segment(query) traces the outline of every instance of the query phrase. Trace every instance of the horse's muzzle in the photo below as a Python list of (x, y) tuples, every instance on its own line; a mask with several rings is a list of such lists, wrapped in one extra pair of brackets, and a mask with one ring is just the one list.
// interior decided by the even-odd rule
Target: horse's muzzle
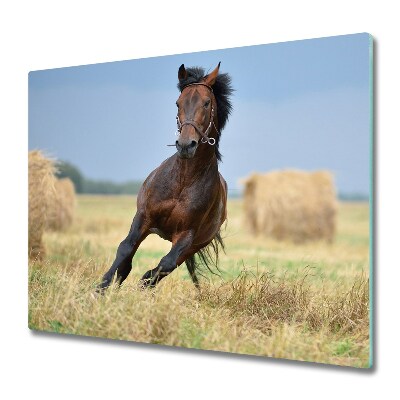
[(198, 144), (198, 142), (194, 140), (189, 141), (191, 142), (185, 143), (179, 143), (178, 139), (175, 144), (178, 152), (178, 155), (182, 158), (188, 158), (188, 159), (193, 157), (196, 151)]

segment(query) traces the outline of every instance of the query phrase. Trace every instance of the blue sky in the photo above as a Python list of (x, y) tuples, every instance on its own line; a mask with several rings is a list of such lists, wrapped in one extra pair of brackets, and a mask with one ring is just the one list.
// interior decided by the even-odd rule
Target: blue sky
[(369, 123), (370, 119), (369, 56), (369, 34), (350, 35), (160, 57), (39, 71), (29, 73), (29, 149), (42, 149), (54, 157), (69, 161), (79, 167), (87, 178), (120, 181), (143, 179), (166, 158), (174, 153), (174, 148), (165, 146), (174, 142), (176, 106), (175, 102), (179, 94), (176, 88), (178, 67), (183, 63), (187, 66), (201, 66), (210, 71), (221, 61), (221, 72), (227, 72), (231, 75), (235, 92), (232, 99), (234, 110), (222, 136), (220, 149), (224, 157), (220, 168), (232, 193), (240, 188), (239, 180), (253, 171), (267, 171), (286, 168), (295, 168), (308, 170), (327, 169), (333, 171), (338, 190), (343, 193), (369, 193)]

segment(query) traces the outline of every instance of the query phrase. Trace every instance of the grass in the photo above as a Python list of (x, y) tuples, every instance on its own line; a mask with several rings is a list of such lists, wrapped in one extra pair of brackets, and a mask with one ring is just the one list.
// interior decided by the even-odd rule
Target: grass
[(228, 206), (229, 220), (224, 233), (227, 253), (221, 256), (222, 278), (213, 276), (202, 280), (200, 292), (195, 289), (184, 267), (179, 268), (154, 290), (143, 291), (138, 288), (138, 280), (146, 270), (155, 266), (160, 258), (169, 250), (170, 244), (154, 235), (147, 238), (134, 258), (132, 273), (121, 288), (113, 287), (100, 297), (94, 295), (94, 287), (113, 260), (117, 246), (127, 233), (135, 208), (134, 197), (79, 196), (75, 223), (65, 232), (46, 233), (44, 240), (47, 250), (47, 257), (41, 261), (32, 261), (29, 266), (29, 327), (32, 329), (203, 349), (361, 367), (369, 367), (369, 312), (368, 205), (364, 203), (342, 203), (339, 208), (338, 234), (334, 243), (315, 242), (299, 245), (251, 236), (243, 230), (241, 200), (230, 200)]

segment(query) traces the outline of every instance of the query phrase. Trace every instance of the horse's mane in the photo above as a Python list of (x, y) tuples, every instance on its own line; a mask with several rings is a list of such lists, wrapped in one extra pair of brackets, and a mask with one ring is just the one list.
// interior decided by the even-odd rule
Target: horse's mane
[[(212, 87), (217, 104), (218, 130), (221, 132), (224, 128), (227, 121), (232, 110), (232, 105), (230, 97), (234, 90), (231, 85), (231, 78), (227, 73), (223, 73), (217, 75), (216, 81)], [(179, 81), (177, 87), (181, 92), (188, 84), (201, 82), (206, 76), (204, 69), (201, 67), (191, 67), (186, 69), (187, 75), (186, 79)], [(215, 150), (217, 158), (220, 162), (222, 156), (219, 150), (219, 145), (220, 135), (217, 135), (215, 146)]]

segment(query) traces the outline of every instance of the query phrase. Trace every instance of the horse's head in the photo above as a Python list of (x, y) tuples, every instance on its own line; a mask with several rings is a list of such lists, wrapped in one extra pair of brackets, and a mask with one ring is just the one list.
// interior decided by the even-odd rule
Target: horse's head
[[(178, 108), (177, 120), (179, 135), (178, 139), (175, 144), (178, 151), (179, 156), (183, 158), (192, 158), (195, 154), (196, 150), (200, 143), (207, 145), (215, 145), (215, 139), (212, 134), (216, 134), (215, 124), (214, 120), (217, 115), (217, 106), (215, 97), (212, 88), (217, 78), (220, 64), (210, 73), (199, 82), (187, 84), (182, 90), (180, 95), (176, 103)], [(180, 82), (184, 82), (187, 77), (187, 73), (183, 63), (178, 72), (178, 78)]]

